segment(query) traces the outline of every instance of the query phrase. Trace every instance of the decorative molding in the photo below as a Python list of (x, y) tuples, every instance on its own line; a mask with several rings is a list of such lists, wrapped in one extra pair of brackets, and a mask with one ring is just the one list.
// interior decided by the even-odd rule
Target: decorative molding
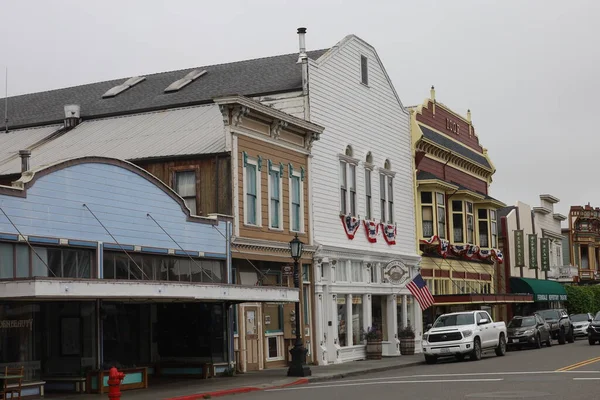
[(369, 170), (372, 171), (373, 171), (375, 167), (374, 164), (366, 162), (364, 162), (364, 168)]
[(248, 163), (248, 154), (244, 151), (242, 152), (243, 160), (243, 166), (244, 168), (247, 167)]
[(238, 126), (241, 122), (244, 117), (249, 114), (250, 110), (248, 107), (244, 106), (239, 106), (238, 108), (237, 106), (235, 113), (234, 112), (233, 122), (234, 126)]
[(494, 171), (482, 165), (440, 146), (434, 142), (422, 137), (416, 144), (416, 149), (425, 152), (426, 154), (453, 164), (477, 176), (487, 179), (493, 175)]
[(219, 105), (219, 109), (222, 115), (223, 122), (225, 127), (229, 126), (230, 123), (229, 114), (230, 107), (223, 105)]
[(305, 148), (309, 151), (311, 151), (313, 146), (314, 142), (320, 139), (320, 133), (312, 132), (310, 135), (305, 141)]
[(385, 175), (394, 178), (396, 174), (396, 172), (391, 171), (384, 168), (378, 168), (379, 173), (382, 175)]
[(292, 178), (294, 170), (292, 163), (288, 163), (288, 177), (291, 178)]
[(257, 167), (258, 171), (261, 171), (262, 169), (262, 162), (263, 160), (261, 156), (259, 154), (257, 157)]
[[(259, 239), (236, 237), (231, 241), (234, 246), (233, 252), (237, 250), (249, 250), (253, 252), (263, 252), (268, 251), (274, 253), (284, 253), (289, 256), (289, 242), (282, 242)], [(316, 247), (305, 244), (303, 248), (304, 253), (314, 254), (316, 250)]]
[(338, 154), (338, 156), (339, 160), (347, 162), (348, 164), (352, 164), (358, 166), (359, 162), (359, 160), (352, 157), (348, 156), (344, 154)]
[(305, 171), (304, 167), (301, 166), (300, 170), (301, 180), (302, 181), (304, 181), (305, 177), (305, 175), (306, 171)]
[(284, 167), (283, 163), (280, 162), (279, 164), (280, 176), (283, 177), (284, 173)]
[(281, 130), (287, 127), (288, 126), (288, 122), (276, 119), (277, 120), (274, 120), (270, 127), (270, 136), (274, 139), (278, 139), (280, 136)]

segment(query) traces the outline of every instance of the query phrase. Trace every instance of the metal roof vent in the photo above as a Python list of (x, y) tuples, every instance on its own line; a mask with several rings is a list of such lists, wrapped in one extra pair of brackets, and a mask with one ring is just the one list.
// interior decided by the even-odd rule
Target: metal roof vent
[(110, 89), (105, 93), (103, 94), (102, 98), (110, 98), (114, 97), (132, 87), (145, 80), (146, 80), (146, 77), (140, 77), (136, 76), (128, 79), (125, 82)]
[(189, 84), (208, 72), (205, 70), (193, 70), (187, 74), (182, 78), (174, 82), (170, 85), (164, 90), (165, 93), (169, 93), (178, 91)]

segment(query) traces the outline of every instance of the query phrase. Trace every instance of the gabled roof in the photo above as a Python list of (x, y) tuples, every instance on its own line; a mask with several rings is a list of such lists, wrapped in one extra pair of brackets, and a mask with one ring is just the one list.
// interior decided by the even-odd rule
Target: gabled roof
[(474, 151), (454, 141), (447, 137), (432, 130), (419, 123), (419, 127), (423, 133), (423, 137), (447, 149), (452, 152), (460, 155), (486, 168), (490, 169), (494, 168), (490, 164), (485, 156)]
[[(64, 106), (68, 104), (78, 104), (81, 108), (81, 118), (87, 118), (130, 113), (185, 106), (210, 102), (212, 98), (236, 94), (252, 96), (300, 90), (302, 86), (301, 65), (297, 63), (298, 53), (289, 54), (230, 63), (199, 67), (147, 75), (145, 80), (138, 83), (113, 97), (107, 98), (101, 97), (110, 89), (122, 84), (130, 77), (66, 88), (11, 97), (8, 100), (9, 128), (55, 123), (64, 120)], [(195, 70), (207, 72), (176, 92), (165, 93), (166, 88)], [(316, 59), (325, 53), (326, 49), (307, 52), (309, 58)], [(0, 115), (4, 116), (4, 100), (0, 105)], [(4, 131), (4, 122), (0, 126)]]

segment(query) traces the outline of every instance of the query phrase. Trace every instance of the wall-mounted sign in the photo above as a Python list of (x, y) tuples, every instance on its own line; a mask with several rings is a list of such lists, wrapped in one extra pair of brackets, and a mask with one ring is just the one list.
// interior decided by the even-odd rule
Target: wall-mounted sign
[(524, 244), (524, 235), (523, 230), (514, 230), (515, 248), (515, 267), (522, 267), (525, 265)]
[(562, 295), (552, 294), (537, 294), (535, 298), (535, 301), (567, 301), (567, 296), (566, 294)]
[(460, 127), (458, 123), (448, 118), (446, 118), (446, 129), (458, 135)]
[(283, 266), (282, 267), (282, 276), (286, 277), (287, 276), (293, 276), (294, 270), (294, 269), (293, 265), (285, 265)]
[(550, 239), (548, 238), (541, 238), (540, 240), (541, 258), (541, 270), (544, 271), (550, 271), (550, 257), (549, 253), (550, 247)]
[(23, 320), (0, 320), (0, 329), (10, 329), (27, 328), (32, 331), (33, 323), (33, 319), (25, 319)]
[(401, 261), (397, 260), (393, 260), (386, 265), (384, 269), (384, 275), (391, 284), (396, 285), (400, 285), (405, 283), (409, 279), (410, 275), (408, 269), (405, 264)]
[(537, 234), (528, 234), (529, 250), (529, 269), (538, 269), (538, 259), (537, 248), (538, 244), (537, 239)]

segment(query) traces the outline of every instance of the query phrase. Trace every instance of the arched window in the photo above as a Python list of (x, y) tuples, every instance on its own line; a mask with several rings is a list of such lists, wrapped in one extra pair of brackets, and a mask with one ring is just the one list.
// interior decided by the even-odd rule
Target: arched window
[(388, 173), (391, 169), (391, 163), (389, 159), (386, 159), (384, 163), (384, 169), (380, 171), (380, 207), (381, 221), (386, 222), (391, 224), (394, 223), (394, 207), (393, 184), (393, 174)]
[(349, 157), (353, 157), (353, 151), (352, 146), (348, 145), (346, 148), (345, 153), (345, 155)]
[(390, 163), (389, 159), (386, 159), (384, 163), (384, 169), (389, 170), (391, 170), (391, 161)]
[(366, 156), (366, 160), (365, 158), (366, 163), (372, 164), (373, 162), (373, 157), (371, 152), (368, 152)]

